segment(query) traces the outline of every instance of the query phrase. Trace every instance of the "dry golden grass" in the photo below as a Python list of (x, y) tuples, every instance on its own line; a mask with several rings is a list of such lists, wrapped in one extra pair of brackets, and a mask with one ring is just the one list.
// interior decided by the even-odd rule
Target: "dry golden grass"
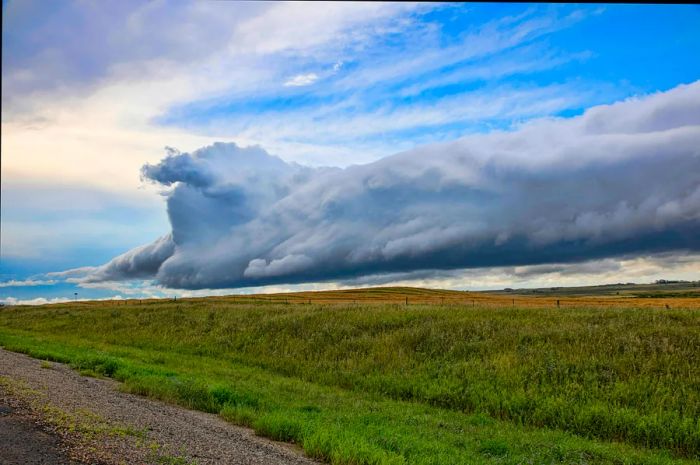
[[(398, 304), (466, 305), (502, 307), (560, 308), (571, 307), (615, 307), (626, 308), (633, 307), (656, 308), (700, 308), (700, 297), (663, 297), (643, 298), (632, 296), (614, 296), (602, 295), (582, 296), (560, 295), (535, 296), (512, 293), (505, 294), (405, 287), (374, 287), (368, 288), (322, 291), (313, 291), (282, 293), (217, 296), (176, 299), (191, 302), (258, 304)], [(173, 299), (130, 299), (114, 301), (114, 305), (122, 305), (154, 303)], [(81, 305), (104, 305), (105, 301), (86, 301), (77, 303)], [(76, 305), (72, 303), (54, 305)]]

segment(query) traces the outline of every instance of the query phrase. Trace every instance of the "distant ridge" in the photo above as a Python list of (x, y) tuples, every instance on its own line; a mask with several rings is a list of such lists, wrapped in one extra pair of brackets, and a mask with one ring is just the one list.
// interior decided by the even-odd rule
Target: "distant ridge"
[(591, 286), (529, 289), (509, 289), (489, 291), (465, 291), (408, 287), (374, 287), (332, 290), (258, 294), (235, 294), (223, 296), (158, 298), (154, 299), (123, 299), (68, 302), (49, 305), (77, 306), (83, 305), (96, 306), (143, 305), (181, 303), (215, 304), (219, 303), (248, 305), (311, 304), (329, 305), (338, 304), (448, 305), (510, 307), (543, 307), (590, 306), (615, 306), (690, 307), (695, 308), (700, 307), (700, 283), (696, 282), (653, 284), (615, 284)]

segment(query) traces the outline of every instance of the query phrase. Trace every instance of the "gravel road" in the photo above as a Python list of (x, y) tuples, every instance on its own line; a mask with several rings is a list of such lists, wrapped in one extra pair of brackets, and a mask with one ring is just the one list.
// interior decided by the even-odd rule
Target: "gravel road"
[[(190, 410), (118, 391), (119, 383), (113, 380), (84, 377), (63, 364), (42, 362), (24, 355), (0, 349), (0, 375), (12, 384), (24, 386), (25, 394), (18, 394), (19, 389), (11, 389), (0, 384), (0, 393), (6, 404), (19, 402), (36, 417), (37, 424), (44, 423), (44, 431), (51, 429), (74, 449), (71, 458), (88, 463), (121, 464), (142, 464), (161, 461), (164, 456), (199, 465), (232, 464), (298, 465), (319, 463), (303, 456), (296, 448), (255, 436), (252, 430), (232, 425), (215, 415)], [(19, 438), (13, 438), (14, 431), (31, 441), (44, 440), (48, 446), (42, 449), (41, 444), (36, 444), (37, 450), (56, 452), (56, 443), (41, 434), (26, 435), (27, 421), (15, 418), (7, 412), (5, 423), (0, 423), (6, 434), (0, 435), (0, 449), (17, 450)], [(91, 435), (86, 439), (71, 431), (62, 433), (60, 422), (71, 423), (71, 418), (79, 423), (87, 418), (98, 430), (119, 431), (135, 431), (139, 434), (105, 434)], [(1, 465), (13, 465), (10, 461), (0, 456)], [(12, 421), (12, 428), (5, 428)], [(79, 426), (71, 430), (82, 430)]]
[(79, 465), (78, 463), (70, 460), (62, 449), (58, 438), (42, 430), (37, 426), (32, 417), (20, 409), (10, 406), (9, 400), (0, 395), (0, 465)]

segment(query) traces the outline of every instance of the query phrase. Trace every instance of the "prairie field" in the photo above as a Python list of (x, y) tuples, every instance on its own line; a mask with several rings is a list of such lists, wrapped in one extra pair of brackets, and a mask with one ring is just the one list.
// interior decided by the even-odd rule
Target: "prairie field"
[(700, 299), (694, 297), (564, 296), (523, 296), (400, 288), (378, 288), (363, 290), (186, 299), (83, 302), (32, 307), (23, 306), (0, 308), (0, 346), (44, 359), (68, 363), (86, 374), (122, 380), (122, 389), (220, 415), (231, 422), (252, 427), (261, 435), (298, 444), (308, 455), (336, 464), (627, 464), (697, 463), (700, 458)]

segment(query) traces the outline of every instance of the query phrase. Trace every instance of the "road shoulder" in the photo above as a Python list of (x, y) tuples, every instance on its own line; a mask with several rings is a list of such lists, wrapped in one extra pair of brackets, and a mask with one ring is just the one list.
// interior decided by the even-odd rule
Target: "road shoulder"
[(38, 419), (44, 428), (55, 432), (64, 446), (69, 459), (112, 465), (155, 463), (194, 464), (201, 465), (228, 464), (304, 465), (318, 463), (302, 455), (292, 447), (256, 436), (252, 430), (232, 425), (215, 415), (190, 410), (119, 391), (119, 383), (110, 379), (98, 379), (82, 376), (65, 365), (37, 360), (27, 356), (0, 349), (0, 393)]

